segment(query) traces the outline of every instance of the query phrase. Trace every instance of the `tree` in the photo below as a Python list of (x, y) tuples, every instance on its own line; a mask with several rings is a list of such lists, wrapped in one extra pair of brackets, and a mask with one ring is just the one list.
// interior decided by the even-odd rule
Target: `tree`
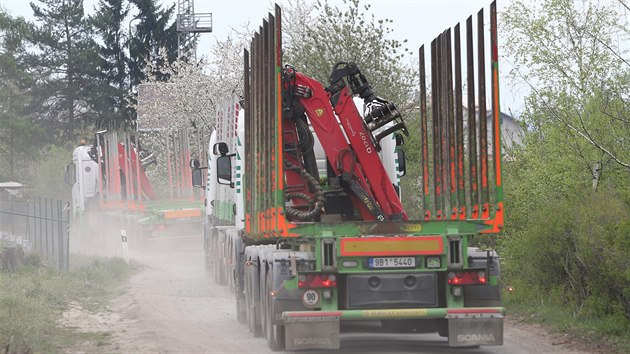
[[(207, 62), (205, 58), (196, 63), (181, 61), (168, 62), (168, 53), (165, 48), (158, 52), (159, 60), (145, 62), (145, 79), (142, 83), (137, 107), (139, 114), (138, 121), (140, 126), (150, 128), (159, 128), (168, 134), (180, 129), (190, 128), (194, 126), (210, 130), (214, 125), (214, 113), (218, 105), (231, 94), (243, 95), (243, 71), (234, 68), (243, 68), (243, 51), (249, 38), (244, 34), (229, 35), (226, 40), (222, 41), (217, 40), (211, 48), (212, 60)], [(171, 103), (165, 106), (166, 101)]]
[(25, 46), (24, 39), (29, 27), (24, 18), (12, 18), (0, 8), (0, 155), (2, 159), (0, 163), (0, 180), (5, 179), (16, 180), (21, 171), (18, 166), (25, 166), (24, 162), (33, 160), (42, 137), (40, 129), (31, 120), (32, 103), (33, 101), (30, 88), (33, 84), (33, 78), (29, 73), (24, 62), (25, 54)]
[[(325, 2), (318, 1), (314, 9), (316, 17), (301, 16), (298, 20), (308, 21), (297, 27), (297, 31), (288, 35), (289, 41), (283, 62), (295, 65), (297, 70), (315, 78), (326, 85), (333, 66), (340, 61), (355, 62), (371, 83), (377, 94), (397, 104), (404, 113), (408, 113), (412, 105), (412, 95), (416, 76), (414, 70), (400, 63), (407, 50), (400, 41), (387, 38), (392, 30), (387, 26), (394, 21), (387, 19), (376, 19), (374, 15), (369, 13), (370, 5), (361, 5), (359, 0), (343, 0), (345, 8), (334, 7)], [(309, 10), (301, 14), (311, 14)], [(292, 18), (289, 22), (296, 23)]]
[(40, 4), (30, 3), (39, 26), (34, 26), (29, 39), (35, 46), (35, 50), (30, 53), (29, 65), (37, 77), (38, 84), (36, 92), (43, 102), (39, 114), (46, 123), (49, 134), (57, 134), (59, 126), (63, 128), (62, 136), (73, 140), (78, 122), (86, 123), (94, 118), (92, 97), (98, 90), (96, 83), (98, 63), (97, 46), (92, 38), (93, 34), (83, 10), (83, 0), (39, 0)]
[[(187, 63), (183, 61), (176, 61), (171, 64), (157, 66), (149, 61), (145, 66), (147, 79), (139, 86), (138, 104), (138, 123), (141, 128), (158, 128), (168, 135), (180, 129), (186, 129), (198, 124), (203, 125), (208, 122), (214, 111), (213, 102), (216, 98), (212, 90), (213, 82), (203, 71), (205, 66), (203, 62), (198, 64)], [(158, 55), (166, 60), (166, 52), (162, 51)], [(168, 80), (162, 80), (163, 75), (168, 75)], [(161, 75), (155, 75), (157, 71)]]
[[(214, 121), (216, 108), (231, 94), (242, 95), (243, 91), (243, 51), (249, 38), (249, 34), (237, 34), (222, 41), (217, 40), (211, 49), (212, 60), (208, 62), (204, 59), (196, 63), (188, 62), (184, 60), (169, 63), (167, 49), (158, 50), (159, 60), (147, 61), (144, 65), (144, 78), (139, 89), (137, 109), (138, 113), (138, 125), (142, 128), (158, 128), (150, 134), (143, 134), (142, 143), (159, 159), (164, 158), (167, 139), (184, 130), (188, 130), (191, 147), (202, 140), (204, 133), (209, 132), (214, 128)], [(167, 173), (165, 163), (149, 171), (152, 176), (160, 177)], [(167, 190), (167, 185), (158, 185), (157, 190)], [(207, 146), (198, 146), (200, 152), (206, 150)]]
[[(175, 9), (175, 5), (163, 10), (157, 5), (156, 0), (129, 0), (136, 7), (140, 13), (133, 19), (139, 19), (136, 25), (129, 45), (130, 55), (130, 61), (129, 65), (130, 69), (131, 84), (133, 88), (148, 77), (145, 68), (148, 63), (154, 63), (153, 67), (157, 68), (173, 62), (177, 59), (177, 40), (176, 25), (175, 21), (170, 22)], [(162, 74), (158, 71), (150, 74), (155, 75), (158, 79), (164, 81), (168, 79), (167, 74)], [(165, 50), (166, 55), (160, 55), (161, 50)]]
[[(292, 0), (282, 7), (282, 20), (283, 46), (288, 53), (299, 53), (302, 49), (304, 42), (310, 30), (317, 22), (317, 3), (305, 0)], [(291, 58), (291, 54), (287, 55)]]
[(128, 58), (125, 52), (127, 38), (123, 24), (129, 12), (129, 5), (123, 0), (100, 0), (97, 12), (91, 17), (90, 22), (93, 26), (96, 34), (100, 37), (99, 52), (100, 61), (99, 65), (100, 81), (103, 87), (101, 94), (97, 96), (94, 105), (100, 116), (97, 126), (102, 126), (109, 122), (122, 122), (128, 118), (128, 88), (129, 79), (127, 67)]
[(506, 40), (504, 52), (510, 54), (515, 66), (513, 73), (531, 87), (523, 117), (529, 127), (524, 146), (514, 151), (512, 160), (504, 164), (507, 219), (506, 237), (500, 243), (505, 278), (522, 289), (516, 298), (565, 308), (575, 317), (614, 319), (611, 326), (627, 330), (630, 318), (630, 262), (627, 256), (630, 246), (627, 240), (630, 195), (629, 182), (630, 155), (628, 151), (630, 110), (626, 103), (628, 88), (627, 64), (617, 43), (627, 40), (626, 34), (618, 25), (622, 18), (611, 3), (563, 0), (546, 0), (536, 3), (515, 0), (503, 15), (502, 20)]
[(530, 2), (518, 0), (513, 2), (503, 16), (504, 30), (510, 34), (506, 37), (505, 52), (511, 53), (516, 68), (513, 75), (531, 85), (533, 93), (528, 100), (530, 110), (547, 113), (531, 116), (536, 120), (529, 123), (535, 128), (547, 123), (556, 125), (572, 138), (567, 144), (584, 156), (584, 164), (592, 173), (597, 165), (602, 170), (620, 168), (630, 171), (630, 152), (627, 148), (630, 138), (627, 133), (630, 126), (630, 108), (625, 103), (630, 82), (627, 72), (629, 64), (621, 55), (621, 45), (628, 36), (618, 24), (623, 23), (621, 15), (611, 3), (586, 1), (556, 0), (546, 0), (534, 7)]

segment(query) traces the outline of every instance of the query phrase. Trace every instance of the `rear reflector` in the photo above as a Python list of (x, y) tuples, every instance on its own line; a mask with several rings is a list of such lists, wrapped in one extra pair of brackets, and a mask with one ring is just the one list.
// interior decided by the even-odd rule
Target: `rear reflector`
[(168, 210), (163, 212), (163, 215), (165, 219), (189, 218), (201, 217), (202, 215), (201, 209), (182, 209), (180, 210)]
[(343, 238), (340, 243), (342, 256), (393, 256), (416, 255), (441, 255), (444, 251), (443, 238), (435, 236), (420, 236), (416, 237), (372, 237), (350, 238)]
[(287, 312), (283, 313), (283, 317), (288, 318), (299, 318), (320, 317), (340, 317), (342, 314), (342, 312), (336, 311), (293, 311), (291, 312)]
[(447, 315), (464, 315), (485, 314), (502, 314), (504, 310), (493, 308), (461, 308), (459, 309), (448, 309), (447, 311)]

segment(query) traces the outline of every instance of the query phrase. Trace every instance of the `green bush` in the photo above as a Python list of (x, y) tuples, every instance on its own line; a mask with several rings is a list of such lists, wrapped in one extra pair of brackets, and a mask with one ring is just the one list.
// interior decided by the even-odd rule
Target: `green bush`
[(577, 327), (584, 331), (593, 332), (615, 337), (630, 339), (630, 249), (629, 234), (630, 207), (611, 190), (603, 188), (596, 193), (585, 193), (572, 199), (551, 200), (544, 206), (532, 211), (528, 218), (535, 221), (525, 228), (515, 230), (501, 242), (504, 281), (515, 288), (514, 292), (507, 295), (508, 303), (525, 305), (543, 321), (549, 321), (561, 331)]

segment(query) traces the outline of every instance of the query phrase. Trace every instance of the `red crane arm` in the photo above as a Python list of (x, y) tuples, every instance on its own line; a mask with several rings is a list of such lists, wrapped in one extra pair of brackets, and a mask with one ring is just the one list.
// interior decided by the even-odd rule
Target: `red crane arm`
[(399, 198), (377, 154), (377, 147), (371, 132), (365, 124), (353, 102), (352, 97), (345, 88), (341, 90), (341, 95), (335, 99), (335, 107), (331, 103), (331, 93), (325, 90), (321, 83), (314, 79), (297, 72), (293, 72), (294, 77), (291, 83), (294, 87), (294, 91), (323, 147), (329, 162), (335, 174), (341, 178), (353, 192), (350, 196), (352, 201), (364, 220), (398, 220), (407, 218)]

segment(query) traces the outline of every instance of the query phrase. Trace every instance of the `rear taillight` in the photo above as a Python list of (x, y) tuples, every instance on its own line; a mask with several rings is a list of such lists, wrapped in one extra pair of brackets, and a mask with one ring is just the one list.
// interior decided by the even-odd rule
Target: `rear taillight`
[(453, 272), (448, 272), (448, 284), (453, 285), (465, 285), (482, 284), (486, 284), (487, 280), (485, 271), (481, 270), (482, 271), (477, 270), (473, 271)]
[(301, 274), (298, 278), (298, 288), (332, 288), (336, 287), (336, 276), (333, 274)]

